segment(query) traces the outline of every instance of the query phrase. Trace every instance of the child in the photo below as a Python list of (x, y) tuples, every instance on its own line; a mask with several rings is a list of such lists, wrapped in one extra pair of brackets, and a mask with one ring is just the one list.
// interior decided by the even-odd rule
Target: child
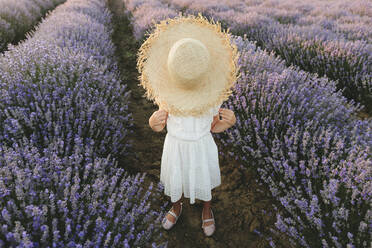
[[(175, 119), (178, 118), (180, 122), (171, 122), (179, 124), (182, 129), (186, 131), (202, 130), (195, 126), (196, 125), (206, 123), (210, 120), (209, 125), (210, 132), (217, 133), (222, 132), (235, 124), (236, 120), (233, 111), (224, 108), (220, 108), (215, 116), (213, 116), (213, 122), (211, 119), (212, 115), (200, 118), (190, 117), (185, 118), (181, 117), (169, 116), (165, 110), (161, 109), (154, 112), (149, 119), (149, 124), (152, 129), (157, 132), (162, 131), (167, 123), (168, 117)], [(205, 200), (202, 215), (202, 220), (205, 220), (203, 227), (205, 227), (205, 232), (208, 237), (214, 232), (214, 218), (211, 213), (211, 200)], [(178, 201), (174, 202), (171, 210), (176, 216), (176, 217), (169, 213), (165, 217), (169, 220), (163, 219), (163, 227), (166, 229), (170, 229), (176, 222), (181, 211), (181, 204), (182, 197)], [(221, 181), (218, 164), (218, 153), (213, 153), (215, 147), (210, 147), (211, 152), (208, 154), (213, 154), (217, 160), (211, 161), (215, 163), (209, 168), (213, 174), (215, 182), (209, 190), (219, 185)], [(202, 144), (205, 143), (212, 146), (215, 145), (212, 136), (204, 136), (207, 142), (200, 141)], [(167, 175), (163, 174), (168, 172), (165, 168), (161, 167), (161, 179), (164, 181)], [(168, 132), (164, 143), (168, 145)], [(173, 166), (164, 163), (160, 166)], [(186, 168), (182, 168), (183, 172), (187, 174)], [(168, 156), (164, 153), (168, 150), (164, 149), (163, 156), (164, 156)], [(182, 185), (186, 182), (177, 182)], [(187, 175), (181, 175), (188, 179)], [(187, 147), (187, 144), (183, 144), (185, 148)], [(187, 125), (191, 123), (195, 124), (195, 125)], [(196, 130), (191, 130), (193, 126)], [(220, 114), (222, 119), (218, 118)], [(162, 161), (164, 162), (164, 157), (162, 157)], [(187, 196), (191, 193), (187, 192)], [(206, 122), (203, 122), (205, 118)], [(195, 154), (196, 157), (199, 154)], [(206, 226), (212, 226), (209, 228)], [(166, 182), (164, 182), (167, 186)]]
[(221, 31), (221, 26), (213, 24), (199, 14), (199, 18), (189, 14), (189, 16), (163, 20), (160, 24), (156, 24), (154, 31), (140, 47), (137, 67), (140, 74), (140, 83), (146, 91), (146, 95), (149, 100), (154, 100), (160, 108), (149, 117), (149, 125), (154, 131), (159, 132), (167, 126), (167, 132), (164, 143), (161, 165), (160, 180), (164, 186), (164, 193), (171, 197), (172, 207), (164, 218), (162, 224), (165, 229), (170, 229), (177, 221), (182, 212), (182, 196), (189, 198), (192, 205), (198, 199), (204, 201), (202, 216), (202, 227), (204, 232), (208, 237), (215, 232), (215, 223), (211, 203), (212, 196), (211, 190), (221, 184), (218, 156), (218, 149), (211, 132), (218, 133), (223, 131), (235, 124), (236, 120), (233, 111), (225, 108), (220, 108), (222, 102), (228, 99), (237, 77), (238, 68), (237, 63), (239, 55), (236, 45), (230, 44), (230, 34)]

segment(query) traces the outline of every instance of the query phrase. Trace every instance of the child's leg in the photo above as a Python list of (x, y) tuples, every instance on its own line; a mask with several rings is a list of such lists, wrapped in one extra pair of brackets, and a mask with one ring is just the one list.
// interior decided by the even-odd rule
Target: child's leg
[[(181, 207), (181, 203), (183, 198), (183, 194), (182, 194), (180, 199), (177, 201), (173, 203), (172, 201), (173, 207), (172, 213), (173, 212), (178, 216), (180, 213)], [(173, 223), (175, 222), (175, 217), (168, 213), (165, 217)]]
[[(203, 216), (203, 220), (212, 218), (211, 209), (211, 200), (209, 201), (203, 201), (203, 210), (202, 214)], [(208, 226), (213, 224), (215, 222), (211, 221), (208, 221), (204, 223), (204, 226)]]
[(182, 194), (180, 199), (177, 201), (173, 203), (173, 208), (175, 211), (177, 215), (179, 210), (180, 210), (181, 204), (179, 203), (181, 203), (183, 198), (183, 194)]

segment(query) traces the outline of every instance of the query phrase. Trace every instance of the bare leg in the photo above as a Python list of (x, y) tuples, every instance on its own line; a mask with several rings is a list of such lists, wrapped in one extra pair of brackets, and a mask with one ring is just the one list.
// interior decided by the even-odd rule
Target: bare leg
[[(182, 194), (180, 199), (178, 201), (174, 202), (172, 208), (173, 208), (172, 211), (174, 213), (178, 216), (180, 212), (181, 208), (181, 204), (180, 204), (183, 198), (183, 194)], [(175, 223), (175, 217), (168, 213), (166, 216), (167, 219), (173, 223)]]
[[(203, 213), (203, 220), (207, 219), (212, 218), (211, 209), (211, 200), (209, 201), (204, 201), (203, 211), (202, 215)], [(204, 222), (204, 226), (208, 226), (214, 224), (214, 222), (212, 221), (207, 221), (209, 222)]]

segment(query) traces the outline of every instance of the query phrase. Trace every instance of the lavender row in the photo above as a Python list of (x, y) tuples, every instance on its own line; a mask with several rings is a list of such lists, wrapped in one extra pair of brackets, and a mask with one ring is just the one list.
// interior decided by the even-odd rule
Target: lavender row
[[(91, 147), (84, 145), (75, 145), (72, 154), (68, 156), (63, 156), (64, 141), (60, 139), (46, 147), (42, 153), (25, 139), (22, 146), (0, 147), (0, 247), (135, 247), (145, 247), (150, 241), (152, 237), (161, 237), (159, 230), (156, 226), (160, 225), (161, 212), (148, 210), (153, 196), (159, 196), (162, 190), (161, 186), (153, 189), (153, 183), (146, 189), (141, 186), (146, 174), (132, 176), (117, 166), (117, 161), (107, 158), (100, 158), (95, 156)], [(151, 247), (157, 247), (155, 243)], [(161, 211), (165, 212), (162, 206)]]
[(220, 0), (216, 1), (210, 0), (202, 0), (198, 1), (194, 0), (163, 0), (164, 3), (168, 3), (173, 7), (184, 10), (189, 9), (204, 12), (204, 11), (213, 12), (219, 15), (229, 15), (229, 12), (238, 12), (241, 14), (254, 13), (262, 17), (268, 17), (279, 23), (283, 24), (298, 25), (303, 26), (314, 25), (341, 38), (352, 40), (364, 40), (371, 43), (372, 39), (372, 33), (369, 28), (372, 23), (371, 19), (372, 15), (372, 4), (366, 1), (361, 0), (353, 1), (341, 0), (329, 2), (325, 1), (304, 1), (286, 0), (282, 1), (262, 0), (247, 1), (237, 0), (230, 1), (226, 0)]
[[(95, 154), (105, 157), (110, 154), (116, 158), (127, 155), (130, 144), (127, 139), (130, 129), (133, 124), (132, 115), (128, 110), (128, 103), (130, 92), (125, 85), (121, 84), (113, 57), (114, 51), (114, 46), (110, 38), (111, 31), (104, 24), (109, 23), (110, 15), (107, 11), (104, 4), (99, 1), (92, 1), (87, 6), (91, 10), (86, 13), (80, 11), (76, 6), (80, 6), (85, 1), (71, 0), (65, 4), (58, 6), (37, 28), (32, 37), (23, 42), (18, 46), (12, 46), (0, 59), (0, 85), (1, 89), (0, 108), (0, 120), (3, 124), (0, 128), (0, 144), (9, 146), (20, 141), (21, 137), (28, 137), (33, 144), (41, 149), (58, 137), (63, 139), (66, 154), (70, 153), (75, 143), (80, 142), (93, 145)], [(101, 13), (101, 18), (105, 16), (104, 22), (100, 24), (99, 19), (93, 17), (88, 13)]]
[(288, 0), (282, 1), (274, 1), (268, 0), (266, 1), (261, 1), (251, 2), (243, 9), (245, 13), (254, 12), (260, 15), (273, 18), (276, 21), (282, 24), (287, 24), (305, 26), (313, 25), (323, 29), (329, 33), (337, 34), (341, 38), (352, 40), (362, 40), (372, 43), (372, 32), (369, 27), (372, 23), (371, 19), (372, 15), (372, 4), (362, 0), (354, 1), (340, 0), (331, 2), (327, 1), (301, 1)]
[(294, 67), (286, 68), (284, 61), (260, 49), (249, 41), (236, 36), (233, 41), (238, 45), (241, 56), (239, 60), (242, 75), (232, 96), (224, 103), (225, 107), (233, 110), (237, 117), (237, 122), (231, 130), (216, 135), (224, 145), (233, 148), (229, 155), (239, 159), (245, 167), (253, 167), (260, 176), (260, 181), (268, 186), (273, 197), (285, 212), (277, 214), (276, 232), (284, 232), (292, 237), (291, 241), (302, 247), (369, 247), (371, 241), (372, 225), (371, 197), (372, 193), (371, 177), (372, 173), (372, 120), (360, 121), (353, 114), (358, 108), (349, 102), (337, 91), (333, 82), (302, 71)]
[(73, 0), (57, 7), (55, 11), (52, 15), (48, 15), (46, 19), (36, 27), (36, 30), (27, 34), (28, 42), (35, 40), (44, 40), (57, 46), (62, 47), (66, 47), (71, 50), (81, 53), (85, 53), (87, 57), (91, 57), (96, 60), (100, 64), (104, 66), (104, 71), (107, 67), (108, 70), (117, 71), (117, 66), (114, 57), (115, 50), (114, 45), (111, 40), (111, 35), (113, 31), (111, 20), (111, 14), (105, 6), (105, 2), (96, 0), (92, 1), (78, 0)]
[[(121, 84), (113, 57), (114, 47), (110, 37), (111, 31), (111, 16), (105, 5), (105, 1), (93, 0), (89, 2), (80, 0), (70, 0), (55, 9), (26, 40), (17, 46), (13, 46), (0, 57), (0, 152), (0, 205), (2, 212), (0, 216), (0, 246), (17, 246), (38, 247), (42, 246), (69, 247), (97, 246), (102, 247), (124, 247), (149, 245), (151, 239), (158, 236), (160, 226), (159, 219), (164, 211), (157, 212), (151, 211), (149, 198), (157, 197), (157, 193), (151, 194), (152, 186), (143, 192), (139, 185), (144, 179), (128, 177), (113, 160), (128, 154), (127, 150), (131, 145), (128, 139), (129, 128), (133, 125), (133, 120), (128, 110), (129, 91), (126, 85)], [(158, 247), (153, 242), (151, 247)]]
[(287, 65), (294, 64), (299, 66), (305, 71), (317, 73), (321, 76), (325, 75), (329, 78), (338, 82), (337, 87), (348, 98), (363, 104), (368, 112), (372, 112), (372, 45), (364, 41), (348, 41), (340, 38), (339, 35), (333, 34), (323, 28), (315, 26), (283, 25), (269, 17), (252, 12), (243, 12), (232, 9), (229, 10), (217, 8), (210, 8), (210, 1), (195, 1), (173, 0), (172, 5), (180, 10), (187, 7), (185, 13), (195, 14), (198, 12), (202, 12), (204, 16), (220, 21), (223, 27), (229, 28), (231, 32), (237, 35), (242, 35), (246, 34), (249, 39), (257, 41), (257, 44), (263, 48), (274, 52), (282, 57), (286, 60)]
[(126, 9), (126, 13), (129, 17), (131, 23), (133, 27), (133, 35), (137, 41), (142, 42), (144, 38), (146, 31), (151, 32), (152, 28), (154, 27), (153, 23), (168, 18), (172, 18), (178, 15), (178, 11), (161, 2), (160, 0), (123, 0)]
[(49, 10), (54, 9), (58, 5), (66, 1), (67, 0), (48, 0), (44, 1), (30, 0), (0, 0), (0, 52), (6, 49), (8, 43), (12, 42), (16, 42), (20, 40), (24, 37), (25, 33), (29, 31)]

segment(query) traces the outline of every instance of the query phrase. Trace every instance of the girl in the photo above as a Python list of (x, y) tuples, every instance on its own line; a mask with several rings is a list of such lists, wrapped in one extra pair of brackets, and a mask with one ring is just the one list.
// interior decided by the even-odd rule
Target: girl
[(207, 236), (212, 235), (215, 229), (215, 225), (211, 202), (212, 197), (211, 190), (221, 184), (221, 180), (218, 157), (218, 149), (211, 133), (222, 132), (236, 123), (236, 119), (233, 111), (220, 107), (225, 100), (232, 94), (231, 90), (238, 77), (238, 67), (237, 63), (239, 55), (236, 45), (231, 43), (230, 33), (221, 31), (221, 26), (210, 22), (200, 14), (196, 17), (192, 15), (185, 17), (180, 14), (179, 18), (168, 18), (155, 25), (153, 31), (140, 48), (138, 54), (137, 68), (140, 74), (139, 78), (141, 86), (146, 90), (146, 96), (148, 100), (153, 100), (160, 108), (149, 117), (149, 125), (154, 131), (159, 132), (167, 126), (167, 132), (164, 142), (161, 164), (160, 180), (164, 186), (164, 193), (171, 197), (172, 207), (164, 218), (162, 224), (165, 229), (170, 229), (177, 221), (182, 212), (182, 196), (189, 198), (192, 205), (197, 198), (205, 202), (202, 213), (202, 228)]
[[(168, 112), (162, 109), (160, 109), (154, 112), (149, 119), (149, 126), (156, 132), (162, 131), (167, 124), (168, 117), (175, 119), (178, 118), (179, 122), (173, 122), (180, 125), (181, 129), (191, 132), (191, 131), (202, 130), (195, 126), (196, 125), (209, 122), (209, 131), (215, 133), (223, 132), (224, 131), (235, 124), (236, 120), (234, 113), (230, 110), (225, 108), (219, 108), (217, 114), (213, 116), (213, 120), (211, 122), (209, 116), (200, 118), (190, 117), (185, 118), (181, 117), (169, 116)], [(206, 235), (209, 236), (213, 234), (215, 227), (214, 217), (211, 211), (211, 200), (204, 200), (202, 215), (203, 224), (202, 227)], [(166, 229), (170, 229), (176, 222), (181, 213), (182, 201), (182, 197), (180, 199), (174, 202), (172, 207), (163, 220), (163, 227)], [(211, 165), (211, 172), (213, 175), (216, 182), (211, 189), (219, 185), (221, 181), (218, 164), (218, 154), (217, 152), (217, 163)], [(181, 175), (181, 178), (186, 178), (186, 181), (189, 177), (187, 169), (188, 169), (187, 165), (181, 162), (182, 170), (179, 174), (184, 173), (187, 175)], [(213, 136), (206, 136), (206, 138), (209, 142), (198, 141), (204, 144), (211, 146), (215, 145), (213, 138), (208, 139)], [(165, 168), (161, 168), (161, 179), (165, 180), (166, 172)], [(189, 185), (189, 182), (179, 182), (177, 183), (184, 185)], [(210, 147), (212, 155), (216, 156), (213, 152), (215, 147)], [(166, 138), (164, 145), (168, 144), (168, 132)], [(168, 156), (164, 152), (165, 148), (163, 152), (162, 163), (164, 160), (164, 156)], [(190, 192), (186, 192), (189, 198)], [(187, 125), (191, 123), (195, 125)], [(191, 130), (193, 126), (195, 130)], [(162, 182), (167, 186), (166, 182)], [(163, 162), (161, 166), (164, 166)], [(208, 164), (204, 164), (205, 167)], [(195, 184), (198, 185), (197, 181)], [(220, 115), (222, 119), (219, 118)]]

